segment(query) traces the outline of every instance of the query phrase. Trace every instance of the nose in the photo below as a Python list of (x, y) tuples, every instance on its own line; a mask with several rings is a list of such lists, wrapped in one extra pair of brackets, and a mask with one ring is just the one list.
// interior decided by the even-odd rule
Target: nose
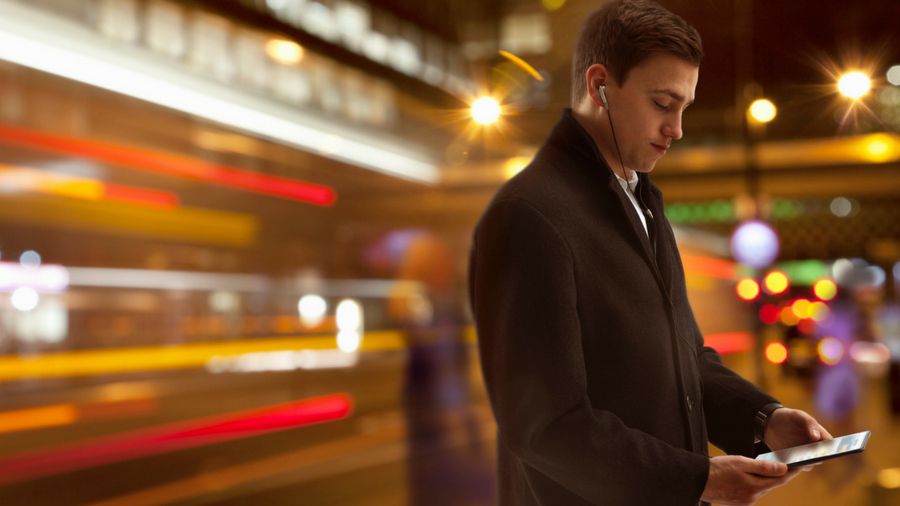
[(681, 113), (677, 113), (668, 117), (663, 126), (662, 133), (667, 137), (673, 140), (677, 140), (681, 139), (683, 135), (682, 122), (682, 117)]

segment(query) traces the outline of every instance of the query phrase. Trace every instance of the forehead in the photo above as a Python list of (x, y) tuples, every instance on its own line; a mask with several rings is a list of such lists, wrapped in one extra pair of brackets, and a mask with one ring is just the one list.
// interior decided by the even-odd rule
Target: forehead
[(631, 84), (640, 91), (669, 90), (674, 92), (681, 96), (686, 97), (686, 101), (693, 101), (699, 74), (699, 67), (687, 61), (673, 55), (661, 53), (649, 57), (633, 68), (628, 76), (625, 86)]

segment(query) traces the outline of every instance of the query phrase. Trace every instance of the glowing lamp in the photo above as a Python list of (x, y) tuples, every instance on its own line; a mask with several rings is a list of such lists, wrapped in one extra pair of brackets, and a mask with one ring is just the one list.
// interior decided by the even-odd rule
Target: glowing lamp
[(871, 80), (866, 74), (860, 71), (850, 71), (839, 78), (837, 85), (838, 89), (841, 94), (851, 99), (857, 100), (867, 94), (871, 88)]
[(777, 116), (777, 108), (769, 99), (757, 99), (751, 103), (748, 109), (748, 115), (751, 121), (762, 124), (772, 121)]
[(491, 97), (480, 97), (473, 102), (470, 109), (471, 116), (476, 123), (483, 125), (488, 125), (497, 121), (501, 115), (502, 111), (500, 105), (497, 100)]

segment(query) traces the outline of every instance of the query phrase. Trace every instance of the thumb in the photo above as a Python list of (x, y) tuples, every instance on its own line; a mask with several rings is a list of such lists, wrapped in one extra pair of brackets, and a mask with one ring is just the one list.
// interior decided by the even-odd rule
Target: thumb
[(762, 461), (750, 459), (748, 459), (752, 464), (748, 470), (751, 473), (763, 476), (778, 477), (787, 473), (788, 469), (787, 465), (781, 462)]

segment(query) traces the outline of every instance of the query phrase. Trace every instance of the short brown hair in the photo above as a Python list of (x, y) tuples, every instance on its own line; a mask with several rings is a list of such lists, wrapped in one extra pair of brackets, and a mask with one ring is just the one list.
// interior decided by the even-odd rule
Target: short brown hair
[(591, 15), (585, 22), (578, 40), (573, 59), (572, 104), (577, 103), (585, 94), (584, 74), (590, 66), (597, 63), (605, 65), (619, 85), (623, 85), (631, 69), (653, 54), (662, 52), (672, 54), (698, 66), (703, 58), (702, 42), (698, 31), (682, 19), (655, 2), (648, 0), (614, 0), (605, 5)]

